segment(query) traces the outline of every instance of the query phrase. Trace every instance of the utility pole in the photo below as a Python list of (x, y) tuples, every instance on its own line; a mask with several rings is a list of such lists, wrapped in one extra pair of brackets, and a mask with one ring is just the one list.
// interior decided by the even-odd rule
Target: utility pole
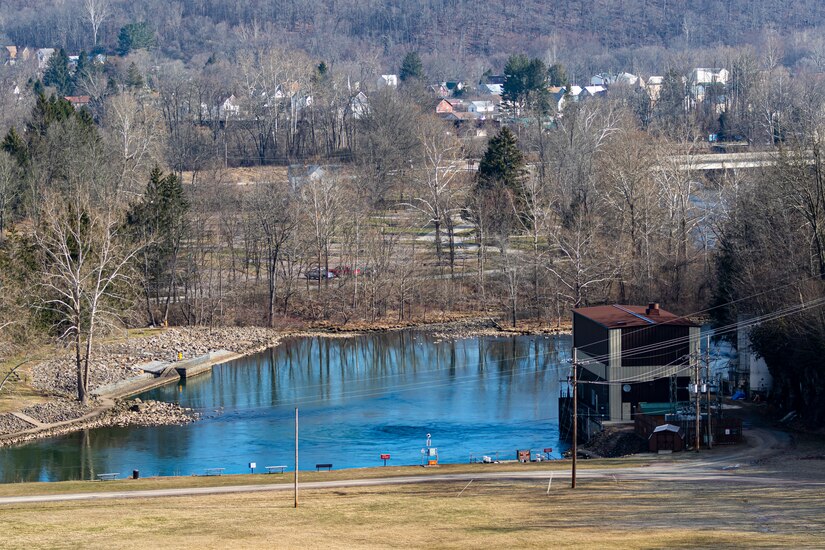
[(577, 372), (578, 368), (577, 355), (577, 349), (574, 347), (572, 351), (572, 359), (573, 371), (572, 384), (573, 398), (572, 439), (572, 461), (571, 484), (572, 489), (576, 489), (577, 445)]
[(711, 410), (710, 387), (711, 374), (709, 349), (710, 345), (710, 335), (707, 336), (706, 351), (706, 389), (707, 411), (707, 445), (708, 449), (712, 448), (712, 429)]
[(700, 357), (693, 356), (695, 363), (695, 439), (695, 452), (699, 453), (700, 447), (701, 434), (700, 431), (700, 417), (701, 413), (700, 406), (700, 399), (701, 395), (700, 390)]
[(295, 456), (294, 479), (294, 508), (298, 509), (298, 406), (295, 409)]

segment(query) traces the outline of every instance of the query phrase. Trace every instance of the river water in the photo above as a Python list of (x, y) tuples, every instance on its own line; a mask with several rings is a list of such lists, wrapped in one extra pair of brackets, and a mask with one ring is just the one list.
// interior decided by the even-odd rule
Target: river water
[(551, 449), (557, 458), (566, 447), (560, 444), (557, 403), (561, 381), (569, 372), (570, 336), (477, 337), (444, 341), (430, 332), (404, 331), (345, 338), (310, 337), (289, 339), (276, 348), (213, 368), (212, 373), (148, 392), (139, 397), (173, 402), (202, 411), (203, 420), (183, 426), (103, 428), (37, 441), (23, 446), (0, 450), (0, 482), (93, 479), (97, 473), (119, 472), (124, 477), (137, 468), (142, 476), (203, 474), (206, 468), (225, 468), (225, 473), (249, 472), (248, 463), (255, 462), (261, 472), (266, 465), (294, 465), (294, 408), (299, 407), (300, 469), (314, 469), (317, 463), (331, 463), (336, 469), (381, 465), (380, 454), (391, 454), (389, 465), (420, 464), (428, 432), (442, 463), (466, 462), (484, 455), (513, 460), (517, 449)]

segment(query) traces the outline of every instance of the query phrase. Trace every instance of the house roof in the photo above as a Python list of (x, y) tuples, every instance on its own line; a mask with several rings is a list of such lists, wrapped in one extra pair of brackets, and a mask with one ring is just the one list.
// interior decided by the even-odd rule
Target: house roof
[(655, 325), (672, 325), (692, 327), (699, 326), (689, 320), (662, 309), (650, 311), (649, 306), (622, 305), (615, 304), (573, 309), (573, 313), (581, 315), (609, 329), (629, 327), (643, 327)]
[(86, 95), (80, 96), (66, 96), (65, 99), (74, 105), (84, 105), (90, 103), (90, 96)]
[(656, 427), (652, 432), (651, 436), (656, 433), (667, 432), (680, 433), (681, 428), (677, 426), (670, 424), (664, 424)]

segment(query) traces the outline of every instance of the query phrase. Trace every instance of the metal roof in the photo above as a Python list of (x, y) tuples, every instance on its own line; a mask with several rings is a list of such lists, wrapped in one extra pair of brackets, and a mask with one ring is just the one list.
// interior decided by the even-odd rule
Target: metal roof
[(665, 424), (658, 426), (654, 429), (652, 433), (669, 432), (679, 433), (681, 428), (677, 426), (670, 424)]
[(573, 309), (573, 313), (587, 318), (609, 329), (628, 327), (644, 327), (656, 325), (671, 325), (693, 327), (699, 326), (685, 317), (681, 317), (660, 308), (654, 311), (649, 311), (649, 306), (625, 305), (614, 304)]

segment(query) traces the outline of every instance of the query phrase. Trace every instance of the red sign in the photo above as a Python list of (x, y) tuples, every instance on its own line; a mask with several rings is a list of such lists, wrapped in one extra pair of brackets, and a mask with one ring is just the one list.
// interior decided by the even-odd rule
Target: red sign
[(552, 453), (553, 451), (553, 449), (551, 448), (544, 448), (543, 452), (546, 453)]
[(390, 458), (390, 454), (381, 454), (380, 457), (380, 459), (385, 460), (389, 460)]

